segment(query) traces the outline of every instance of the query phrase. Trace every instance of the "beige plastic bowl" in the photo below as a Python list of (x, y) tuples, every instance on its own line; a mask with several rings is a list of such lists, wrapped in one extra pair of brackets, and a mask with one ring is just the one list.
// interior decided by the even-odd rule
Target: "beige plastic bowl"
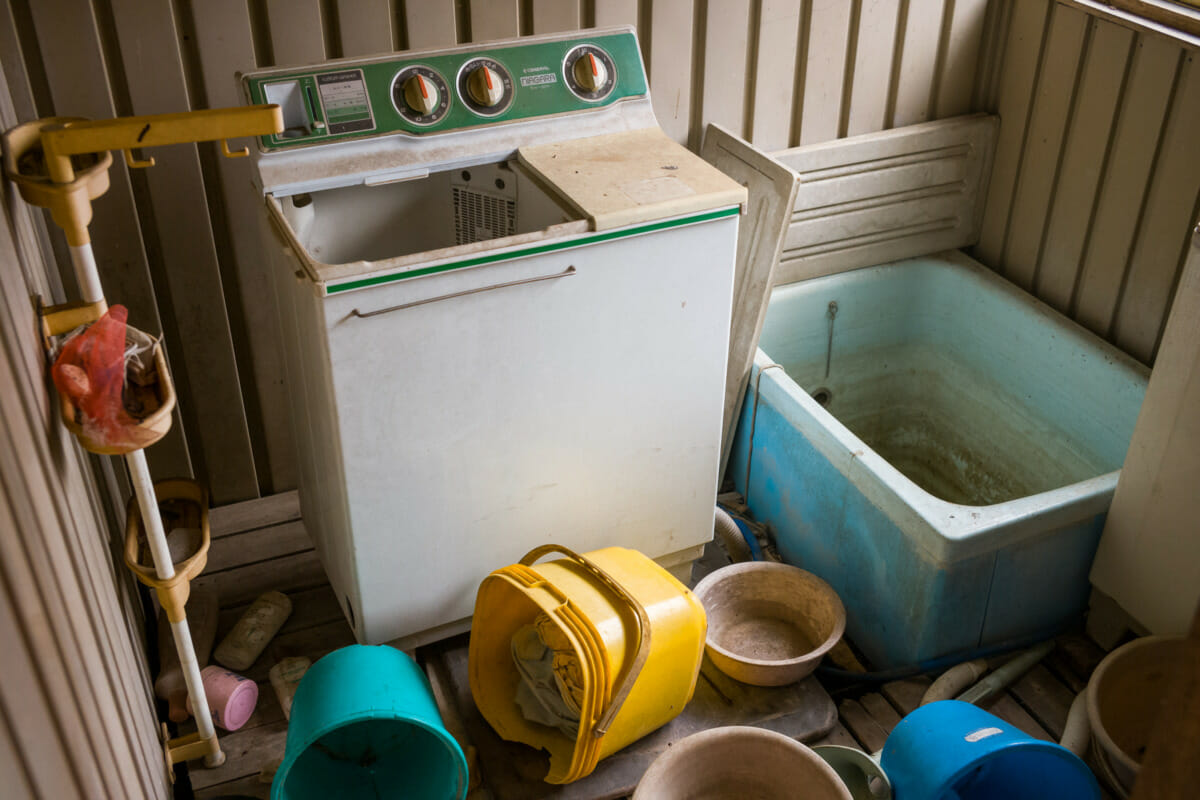
[(1122, 787), (1127, 791), (1131, 790), (1139, 770), (1142, 757), (1159, 713), (1170, 674), (1183, 652), (1184, 641), (1182, 637), (1152, 636), (1133, 640), (1108, 654), (1095, 669), (1088, 684), (1086, 704), (1095, 748)]
[(757, 686), (779, 686), (796, 682), (812, 673), (822, 658), (842, 637), (846, 620), (845, 609), (839, 597), (828, 583), (807, 571), (785, 564), (770, 562), (745, 562), (724, 567), (705, 577), (693, 590), (705, 609), (708, 619), (707, 654), (722, 672), (739, 681)]
[(807, 800), (854, 800), (834, 770), (808, 747), (780, 733), (751, 727), (733, 726), (713, 729), (689, 736), (674, 745), (655, 760), (640, 781), (632, 800), (791, 800), (798, 797)]

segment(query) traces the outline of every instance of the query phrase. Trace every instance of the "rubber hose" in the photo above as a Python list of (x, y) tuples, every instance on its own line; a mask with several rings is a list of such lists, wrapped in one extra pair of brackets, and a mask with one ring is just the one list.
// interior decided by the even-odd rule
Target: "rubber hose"
[(1075, 698), (1070, 708), (1060, 742), (1062, 746), (1082, 758), (1086, 753), (1091, 739), (1090, 723), (1087, 712), (1087, 688), (1085, 687)]
[(735, 563), (752, 560), (752, 552), (741, 531), (732, 517), (723, 509), (717, 506), (715, 510), (715, 532), (721, 539), (731, 559)]
[(988, 670), (988, 664), (983, 658), (962, 663), (950, 668), (935, 680), (929, 687), (920, 701), (921, 706), (938, 701), (952, 699), (971, 686)]

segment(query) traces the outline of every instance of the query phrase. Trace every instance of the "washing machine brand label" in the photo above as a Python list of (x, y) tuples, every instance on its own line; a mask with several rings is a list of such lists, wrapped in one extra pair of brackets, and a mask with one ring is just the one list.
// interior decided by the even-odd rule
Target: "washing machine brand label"
[(973, 743), (1003, 733), (1002, 729), (994, 727), (988, 727), (973, 732), (964, 737), (965, 741)]
[(554, 84), (557, 80), (557, 76), (552, 72), (544, 72), (539, 74), (525, 75), (520, 78), (520, 83), (523, 87), (547, 84)]

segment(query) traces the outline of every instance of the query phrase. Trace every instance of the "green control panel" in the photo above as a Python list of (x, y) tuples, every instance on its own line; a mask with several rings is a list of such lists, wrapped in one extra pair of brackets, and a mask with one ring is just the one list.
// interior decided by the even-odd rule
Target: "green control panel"
[(635, 34), (629, 30), (556, 39), (482, 45), (370, 59), (347, 59), (306, 68), (275, 70), (248, 75), (243, 79), (250, 103), (277, 103), (283, 110), (285, 132), (260, 138), (262, 149), (269, 151), (393, 134), (419, 136), (592, 109), (648, 92)]

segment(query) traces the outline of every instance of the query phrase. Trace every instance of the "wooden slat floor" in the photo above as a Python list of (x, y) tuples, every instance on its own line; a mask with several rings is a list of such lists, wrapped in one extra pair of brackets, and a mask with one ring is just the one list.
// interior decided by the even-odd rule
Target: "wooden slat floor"
[[(213, 540), (208, 568), (200, 580), (215, 586), (222, 601), (217, 636), (218, 642), (258, 594), (273, 589), (285, 592), (292, 600), (294, 610), (278, 635), (246, 674), (259, 683), (259, 704), (253, 716), (241, 729), (220, 736), (228, 760), (216, 770), (193, 765), (189, 778), (197, 799), (236, 795), (268, 799), (271, 786), (259, 774), (283, 757), (287, 726), (266, 674), (281, 657), (304, 655), (315, 662), (322, 655), (353, 642), (353, 636), (318, 561), (302, 522), (295, 492), (212, 510)], [(1055, 741), (1061, 736), (1069, 705), (1103, 655), (1103, 651), (1081, 634), (1061, 637), (1054, 652), (1003, 694), (982, 705), (987, 710), (1037, 738)], [(839, 709), (839, 721), (819, 743), (844, 744), (874, 752), (880, 749), (892, 729), (905, 714), (916, 708), (931, 680), (925, 676), (872, 686), (830, 689)], [(469, 800), (485, 800), (491, 796), (485, 789), (473, 791)]]

